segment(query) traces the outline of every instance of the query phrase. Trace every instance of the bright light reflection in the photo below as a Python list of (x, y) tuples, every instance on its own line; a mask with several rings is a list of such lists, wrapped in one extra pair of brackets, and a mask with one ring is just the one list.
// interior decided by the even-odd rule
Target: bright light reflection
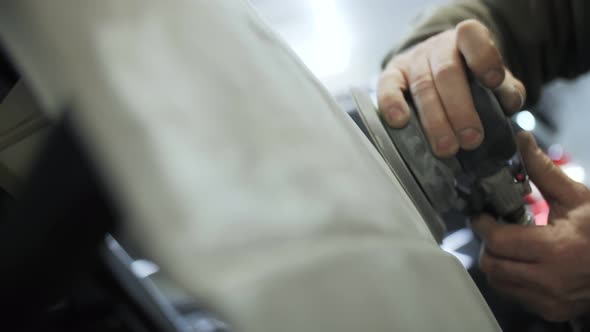
[(465, 269), (469, 269), (473, 264), (473, 259), (469, 256), (455, 251), (466, 245), (472, 241), (474, 237), (472, 232), (470, 229), (464, 228), (453, 233), (447, 236), (443, 241), (441, 248), (449, 253), (453, 255), (461, 262)]
[(315, 30), (313, 36), (307, 40), (302, 46), (295, 50), (313, 73), (320, 78), (324, 78), (344, 72), (350, 66), (351, 50), (350, 32), (347, 29), (346, 25), (337, 8), (335, 0), (308, 0), (313, 13)]
[(534, 116), (531, 112), (527, 111), (522, 111), (516, 115), (516, 121), (519, 126), (523, 129), (527, 131), (533, 131), (536, 127), (536, 120)]
[(131, 265), (131, 269), (138, 278), (145, 278), (158, 272), (159, 271), (159, 267), (154, 263), (150, 261), (146, 260), (134, 260)]
[(557, 144), (553, 144), (555, 145), (550, 146), (547, 152), (548, 156), (554, 161), (558, 161), (562, 159), (564, 156), (564, 149), (561, 145)]
[(586, 178), (586, 176), (584, 168), (579, 165), (571, 163), (566, 165), (562, 166), (562, 169), (566, 175), (567, 175), (573, 180), (580, 183), (584, 183)]

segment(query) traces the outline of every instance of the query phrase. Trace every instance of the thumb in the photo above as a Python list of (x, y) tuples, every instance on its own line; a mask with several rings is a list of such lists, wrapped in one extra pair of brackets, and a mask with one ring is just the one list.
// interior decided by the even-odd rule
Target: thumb
[(558, 167), (552, 161), (538, 146), (533, 136), (527, 132), (520, 132), (517, 137), (517, 142), (525, 164), (526, 168), (531, 179), (541, 192), (546, 199), (556, 201), (560, 203), (565, 203), (570, 202), (579, 196), (579, 184), (571, 179)]

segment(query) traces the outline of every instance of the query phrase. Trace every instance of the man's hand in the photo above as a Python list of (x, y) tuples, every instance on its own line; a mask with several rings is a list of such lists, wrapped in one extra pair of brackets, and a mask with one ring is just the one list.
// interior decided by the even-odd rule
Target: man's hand
[(487, 28), (476, 20), (468, 20), (461, 23), (454, 29), (439, 34), (394, 57), (388, 64), (379, 81), (378, 94), (379, 107), (390, 125), (397, 128), (405, 126), (409, 118), (409, 109), (403, 94), (409, 90), (414, 100), (421, 122), (435, 154), (441, 157), (448, 157), (454, 155), (460, 147), (467, 150), (474, 149), (480, 145), (484, 137), (482, 124), (474, 108), (465, 71), (465, 63), (483, 85), (495, 91), (505, 111), (510, 112), (518, 111), (524, 105), (525, 91), (523, 84), (512, 76), (504, 65), (500, 53), (496, 47)]
[(568, 178), (537, 146), (531, 135), (527, 133), (521, 133), (518, 138), (521, 151), (530, 176), (549, 203), (550, 208), (549, 225), (544, 227), (527, 227), (515, 225), (500, 224), (488, 216), (482, 216), (472, 224), (473, 230), (482, 238), (484, 246), (480, 259), (480, 268), (486, 274), (491, 285), (503, 294), (518, 301), (531, 311), (550, 321), (565, 321), (590, 311), (590, 191), (584, 186)]

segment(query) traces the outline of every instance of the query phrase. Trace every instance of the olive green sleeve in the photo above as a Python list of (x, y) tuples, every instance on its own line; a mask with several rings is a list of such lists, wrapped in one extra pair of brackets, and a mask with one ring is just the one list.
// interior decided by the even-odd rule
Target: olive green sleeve
[(384, 62), (384, 66), (392, 56), (429, 37), (445, 30), (452, 28), (461, 21), (472, 18), (479, 20), (490, 29), (508, 66), (518, 78), (523, 81), (527, 89), (530, 104), (538, 100), (543, 84), (558, 77), (571, 78), (586, 72), (590, 66), (590, 4), (585, 0), (462, 0), (439, 8), (421, 20), (411, 34), (396, 48), (388, 55)]

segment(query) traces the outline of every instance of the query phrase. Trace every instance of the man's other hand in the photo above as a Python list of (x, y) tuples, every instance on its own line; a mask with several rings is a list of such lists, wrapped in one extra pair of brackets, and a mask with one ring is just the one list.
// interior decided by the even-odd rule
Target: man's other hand
[(474, 107), (465, 71), (465, 63), (483, 85), (494, 90), (505, 111), (511, 113), (521, 109), (525, 99), (525, 88), (505, 67), (501, 56), (487, 28), (476, 20), (467, 20), (457, 25), (455, 29), (443, 32), (394, 57), (388, 64), (379, 80), (378, 95), (379, 107), (389, 125), (400, 128), (407, 124), (409, 117), (409, 109), (403, 94), (409, 91), (415, 103), (423, 127), (435, 154), (441, 157), (452, 157), (460, 148), (467, 150), (476, 149), (484, 139), (483, 127)]
[(550, 208), (549, 225), (542, 227), (528, 227), (497, 223), (491, 216), (482, 216), (473, 222), (472, 228), (481, 238), (484, 244), (480, 258), (480, 268), (487, 276), (491, 286), (508, 297), (518, 301), (531, 311), (550, 321), (565, 321), (587, 313), (590, 309), (590, 192), (585, 186), (570, 179), (540, 150), (529, 133), (521, 133), (518, 137), (520, 148), (531, 178), (549, 203)]

